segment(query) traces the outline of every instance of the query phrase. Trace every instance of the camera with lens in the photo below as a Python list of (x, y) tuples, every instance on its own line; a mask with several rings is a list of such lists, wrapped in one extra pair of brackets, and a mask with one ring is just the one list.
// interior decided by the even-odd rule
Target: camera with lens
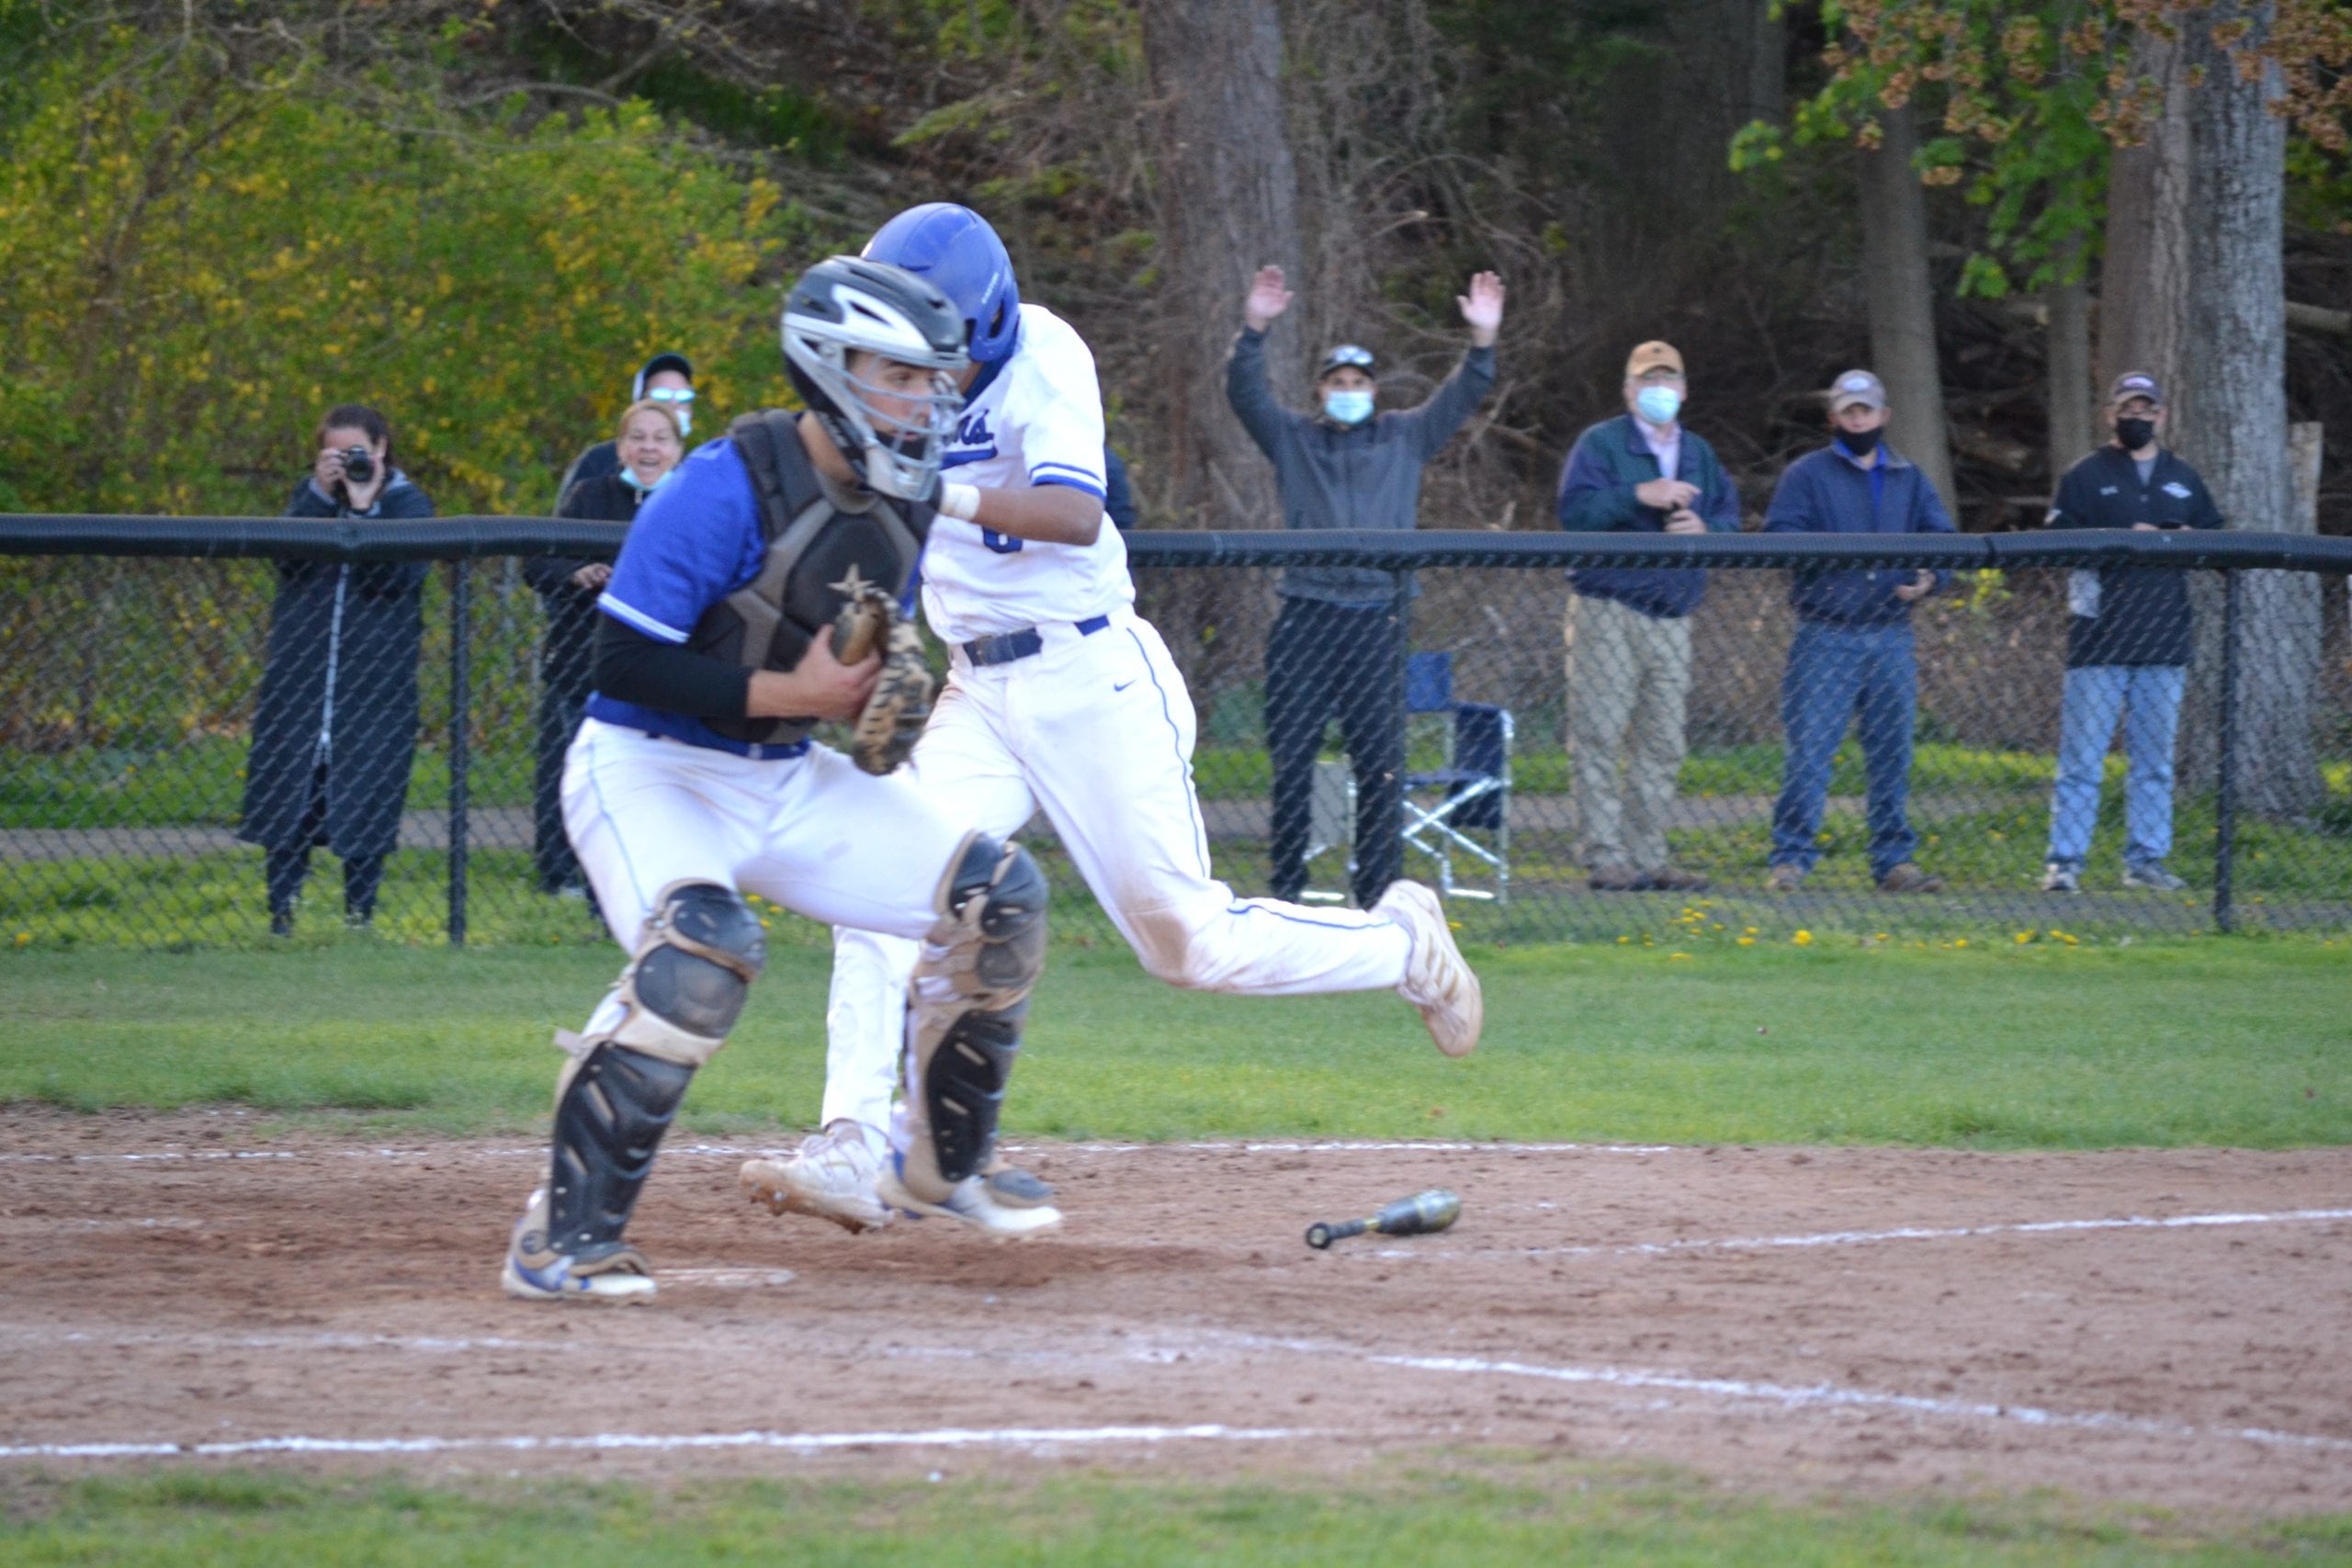
[(343, 454), (345, 477), (349, 482), (364, 486), (373, 479), (376, 474), (375, 459), (367, 446), (355, 445), (345, 449)]

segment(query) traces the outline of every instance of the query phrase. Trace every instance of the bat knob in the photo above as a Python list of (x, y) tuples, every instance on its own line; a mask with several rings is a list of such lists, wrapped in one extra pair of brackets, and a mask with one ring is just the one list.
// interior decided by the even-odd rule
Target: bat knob
[(1310, 1225), (1306, 1232), (1305, 1239), (1308, 1247), (1318, 1249), (1328, 1249), (1335, 1239), (1333, 1227), (1328, 1224), (1319, 1222)]

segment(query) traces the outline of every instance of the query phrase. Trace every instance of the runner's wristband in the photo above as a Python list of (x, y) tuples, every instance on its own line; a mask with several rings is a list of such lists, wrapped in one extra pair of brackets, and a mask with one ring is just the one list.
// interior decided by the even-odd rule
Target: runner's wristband
[(967, 521), (976, 520), (979, 501), (979, 492), (978, 487), (956, 482), (943, 482), (935, 508), (940, 514)]

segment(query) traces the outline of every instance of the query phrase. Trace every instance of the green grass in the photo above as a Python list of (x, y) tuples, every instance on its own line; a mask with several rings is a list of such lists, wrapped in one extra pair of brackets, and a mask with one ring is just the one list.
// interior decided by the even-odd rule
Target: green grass
[(1800, 1568), (1898, 1562), (1939, 1568), (2086, 1568), (2154, 1562), (2199, 1565), (2338, 1562), (2352, 1549), (2352, 1517), (2327, 1516), (2276, 1522), (2186, 1518), (2157, 1509), (2087, 1509), (2048, 1497), (1982, 1501), (1782, 1502), (1745, 1495), (1692, 1478), (1545, 1457), (1472, 1453), (1440, 1467), (1384, 1464), (1334, 1485), (1162, 1481), (1084, 1473), (1011, 1485), (959, 1477), (934, 1483), (767, 1480), (698, 1483), (668, 1488), (564, 1482), (434, 1484), (401, 1478), (324, 1479), (240, 1472), (170, 1472), (73, 1483), (0, 1528), (0, 1551), (23, 1566), (107, 1561), (171, 1562), (175, 1564), (460, 1564), (559, 1562), (582, 1567), (723, 1562), (1059, 1564), (1328, 1563), (1682, 1565), (1768, 1563)]
[[(2267, 937), (2130, 946), (1865, 947), (1846, 943), (1474, 950), (1490, 998), (1483, 1048), (1458, 1064), (1436, 1056), (1409, 1011), (1385, 993), (1274, 1000), (1183, 995), (1146, 978), (1125, 951), (1060, 944), (1040, 991), (1007, 1126), (1027, 1135), (1136, 1139), (1302, 1135), (1768, 1143), (1856, 1142), (2001, 1148), (2206, 1145), (2281, 1146), (2352, 1142), (2352, 1015), (2344, 1007), (2348, 958), (2340, 942)], [(614, 951), (587, 944), (454, 952), (343, 936), (298, 951), (142, 954), (102, 949), (0, 954), (17, 1027), (0, 1066), (0, 1097), (88, 1110), (233, 1102), (277, 1113), (358, 1112), (375, 1125), (468, 1131), (542, 1129), (556, 1058), (546, 1043), (556, 1027), (575, 1027), (616, 971)], [(733, 1043), (695, 1082), (687, 1124), (717, 1134), (813, 1121), (821, 1080), (827, 951), (781, 942)]]

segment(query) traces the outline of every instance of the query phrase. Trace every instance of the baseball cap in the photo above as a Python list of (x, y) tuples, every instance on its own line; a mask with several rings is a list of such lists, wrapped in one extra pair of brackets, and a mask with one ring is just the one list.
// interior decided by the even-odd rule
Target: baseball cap
[(1827, 395), (1831, 412), (1835, 413), (1847, 407), (1860, 404), (1874, 410), (1883, 410), (1888, 405), (1883, 383), (1872, 373), (1864, 369), (1852, 369), (1839, 375), (1833, 382)]
[(1360, 369), (1369, 376), (1376, 376), (1374, 356), (1370, 350), (1352, 344), (1343, 344), (1329, 349), (1316, 371), (1316, 379), (1319, 380), (1340, 368), (1351, 367)]
[(1662, 341), (1649, 341), (1637, 345), (1630, 354), (1624, 373), (1628, 379), (1636, 378), (1650, 370), (1662, 367), (1679, 377), (1686, 373), (1681, 356), (1672, 345)]
[(2164, 400), (2159, 383), (2152, 375), (2143, 371), (2126, 371), (2116, 378), (2110, 390), (2109, 403), (2118, 404), (2133, 398), (2144, 398), (2156, 407), (2164, 407)]

